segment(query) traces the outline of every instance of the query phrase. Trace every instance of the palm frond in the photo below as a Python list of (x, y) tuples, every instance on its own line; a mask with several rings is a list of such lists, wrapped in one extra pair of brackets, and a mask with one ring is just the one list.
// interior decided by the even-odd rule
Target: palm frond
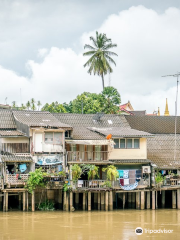
[(114, 47), (117, 47), (117, 44), (113, 44), (111, 43), (107, 45), (106, 45), (101, 49), (103, 50), (107, 50)]
[(86, 49), (87, 48), (88, 49), (95, 50), (97, 49), (88, 44), (85, 44), (84, 49)]
[(104, 54), (111, 56), (119, 56), (115, 53), (110, 51), (104, 51)]
[(106, 57), (110, 63), (113, 63), (116, 67), (116, 63), (110, 56), (106, 55)]
[(87, 56), (92, 55), (96, 53), (96, 51), (89, 51), (84, 53), (83, 52), (83, 56)]

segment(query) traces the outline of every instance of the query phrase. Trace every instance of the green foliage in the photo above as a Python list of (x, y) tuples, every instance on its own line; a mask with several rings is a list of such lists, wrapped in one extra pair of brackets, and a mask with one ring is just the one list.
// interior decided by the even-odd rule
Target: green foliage
[(119, 174), (116, 167), (114, 165), (110, 165), (106, 168), (103, 168), (102, 170), (103, 172), (107, 172), (107, 179), (111, 181), (112, 181), (116, 180), (119, 176)]
[(112, 87), (108, 86), (110, 87), (105, 87), (101, 95), (100, 101), (101, 103), (101, 107), (102, 107), (101, 111), (107, 114), (113, 114), (118, 113), (119, 109), (119, 106), (121, 102), (121, 98), (119, 93), (116, 88)]
[(105, 181), (102, 185), (102, 187), (107, 187), (111, 188), (112, 186), (111, 182), (109, 181)]
[(57, 174), (62, 177), (66, 177), (66, 175), (65, 171), (61, 171)]
[(38, 210), (47, 211), (52, 211), (56, 208), (54, 208), (54, 203), (51, 201), (47, 200), (41, 203), (37, 206)]
[(28, 191), (28, 192), (32, 194), (33, 191), (38, 187), (45, 187), (44, 177), (44, 173), (42, 172), (42, 168), (38, 168), (40, 169), (37, 169), (33, 172), (28, 173), (30, 174), (30, 176), (27, 181), (25, 187)]
[(89, 179), (93, 180), (96, 176), (99, 178), (98, 171), (99, 171), (99, 167), (95, 165), (89, 164), (82, 164), (82, 170), (84, 172), (82, 173), (87, 172), (88, 177), (88, 181)]
[(65, 113), (66, 111), (66, 110), (63, 105), (64, 104), (60, 104), (56, 101), (57, 102), (53, 102), (50, 104), (46, 103), (42, 108), (41, 111), (47, 111), (57, 113), (62, 113), (60, 112)]
[(78, 164), (74, 164), (71, 169), (72, 171), (72, 180), (75, 182), (81, 177), (82, 173), (82, 169)]
[(156, 184), (160, 184), (161, 183), (162, 184), (164, 180), (164, 179), (163, 175), (159, 172), (155, 174), (155, 180)]
[(69, 190), (69, 187), (67, 183), (66, 182), (63, 186), (63, 191), (66, 192)]
[(113, 70), (110, 65), (112, 62), (115, 66), (116, 64), (114, 60), (113, 60), (111, 56), (117, 56), (117, 54), (113, 52), (112, 52), (108, 50), (114, 47), (117, 47), (117, 45), (112, 43), (111, 39), (106, 38), (106, 34), (103, 34), (96, 32), (96, 38), (95, 38), (91, 36), (90, 38), (91, 42), (92, 40), (93, 46), (89, 45), (90, 44), (85, 44), (84, 48), (87, 49), (91, 50), (89, 51), (84, 53), (83, 56), (90, 56), (89, 60), (84, 64), (84, 67), (89, 66), (88, 73), (94, 73), (94, 75), (98, 75), (101, 76), (102, 80), (103, 90), (104, 88), (104, 75), (108, 74), (106, 73), (111, 73), (114, 71)]

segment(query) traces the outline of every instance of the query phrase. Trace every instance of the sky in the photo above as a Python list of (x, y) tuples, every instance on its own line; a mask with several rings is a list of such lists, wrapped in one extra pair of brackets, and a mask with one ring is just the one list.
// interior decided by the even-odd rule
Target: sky
[[(177, 78), (161, 76), (174, 74), (180, 71), (180, 0), (174, 0), (97, 0), (0, 0), (0, 104), (11, 104), (14, 100), (18, 104), (25, 103), (32, 98), (43, 103), (56, 101), (60, 103), (69, 102), (84, 91), (98, 93), (102, 91), (101, 77), (87, 74), (88, 69), (83, 67), (88, 58), (83, 57), (84, 45), (91, 44), (89, 37), (95, 36), (96, 30), (100, 33), (106, 33), (107, 37), (112, 39), (112, 42), (117, 44), (117, 48), (112, 49), (119, 55), (113, 58), (117, 64), (113, 68), (113, 74), (105, 76), (105, 86), (112, 86), (118, 89), (121, 96), (121, 102), (125, 103), (129, 100), (135, 110), (146, 110), (148, 114), (157, 111), (160, 106), (160, 114), (164, 114), (166, 98), (168, 99), (169, 109), (171, 115), (175, 114), (176, 86)], [(180, 114), (180, 96), (178, 102), (178, 114)]]

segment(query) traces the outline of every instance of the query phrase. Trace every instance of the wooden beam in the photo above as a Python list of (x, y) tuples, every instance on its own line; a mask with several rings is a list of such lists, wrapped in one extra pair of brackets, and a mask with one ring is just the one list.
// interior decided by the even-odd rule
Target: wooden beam
[(26, 192), (23, 192), (23, 211), (27, 210), (26, 209)]
[(152, 210), (155, 210), (155, 191), (152, 191)]
[(8, 192), (6, 192), (6, 213), (8, 210)]
[(146, 208), (149, 209), (150, 209), (150, 192), (146, 192), (147, 195), (145, 196), (147, 196), (146, 201)]
[(3, 210), (5, 213), (6, 209), (6, 192), (4, 192), (3, 203)]
[(71, 190), (70, 195), (70, 211), (73, 211), (73, 192)]
[(113, 209), (113, 192), (111, 190), (109, 193), (109, 210), (112, 211)]
[(91, 192), (89, 190), (88, 195), (88, 211), (91, 211)]
[(85, 212), (86, 208), (86, 194), (87, 193), (83, 192), (83, 209)]
[(177, 209), (180, 209), (180, 189), (177, 189)]
[(175, 209), (176, 207), (176, 191), (174, 189), (172, 192), (172, 208)]
[(104, 196), (104, 192), (101, 192), (101, 210), (105, 210), (105, 205), (104, 207), (105, 203)]
[(125, 209), (125, 203), (126, 199), (125, 192), (123, 192), (123, 209)]
[(101, 208), (101, 195), (99, 191), (98, 193), (98, 210), (102, 209)]
[(141, 191), (141, 210), (144, 210), (144, 201), (145, 195), (144, 191)]
[(105, 210), (108, 211), (108, 192), (106, 190), (105, 195)]
[(29, 209), (29, 194), (27, 190), (26, 195), (26, 208), (28, 212)]

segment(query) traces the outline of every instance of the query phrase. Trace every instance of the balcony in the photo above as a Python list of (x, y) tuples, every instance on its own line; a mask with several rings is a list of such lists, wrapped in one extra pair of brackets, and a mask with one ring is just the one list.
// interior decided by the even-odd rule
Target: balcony
[(24, 185), (27, 180), (28, 180), (29, 174), (6, 174), (5, 183), (10, 186), (15, 185), (15, 186), (20, 185)]
[(107, 162), (108, 160), (108, 156), (109, 152), (107, 151), (96, 151), (92, 152), (88, 151), (81, 152), (83, 151), (68, 151), (67, 154), (67, 162), (71, 162), (75, 163), (80, 162), (80, 163), (87, 162), (105, 162), (103, 161)]
[(113, 182), (112, 182), (105, 180), (78, 180), (77, 183), (75, 183), (71, 182), (71, 186), (72, 185), (74, 189), (78, 189), (76, 188), (84, 190), (85, 189), (97, 189), (108, 188), (112, 187)]

